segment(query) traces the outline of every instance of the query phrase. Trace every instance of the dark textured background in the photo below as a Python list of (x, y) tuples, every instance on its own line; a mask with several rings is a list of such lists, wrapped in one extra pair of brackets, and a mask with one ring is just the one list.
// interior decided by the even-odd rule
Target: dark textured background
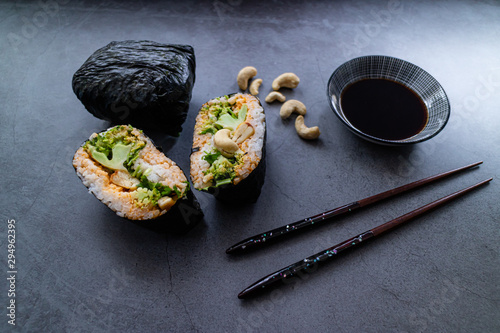
[[(260, 3), (232, 0), (166, 2), (55, 1), (3, 1), (0, 5), (0, 184), (0, 256), (1, 260), (0, 331), (13, 329), (7, 323), (7, 219), (16, 219), (17, 309), (16, 331), (71, 332), (171, 332), (249, 332), (293, 331), (316, 332), (500, 332), (499, 248), (500, 196), (500, 1), (272, 1)], [(262, 195), (256, 204), (233, 208), (221, 205), (206, 193), (196, 193), (205, 213), (205, 220), (185, 236), (159, 235), (119, 218), (85, 190), (70, 164), (75, 149), (93, 132), (105, 129), (109, 124), (90, 115), (72, 92), (71, 77), (92, 52), (114, 40), (149, 39), (157, 42), (191, 44), (197, 56), (196, 80), (189, 114), (178, 139), (147, 132), (185, 171), (189, 171), (189, 154), (196, 110), (210, 98), (237, 91), (236, 74), (242, 66), (255, 65), (263, 82), (261, 98), (269, 91), (273, 77), (291, 70), (302, 78), (298, 88), (285, 94), (308, 105), (306, 124), (321, 126), (320, 140), (308, 143), (297, 136), (292, 122), (281, 122), (278, 105), (266, 105), (268, 138), (267, 173)], [(402, 58), (424, 68), (442, 84), (451, 101), (452, 115), (446, 128), (434, 139), (408, 148), (383, 147), (363, 141), (345, 129), (330, 110), (325, 92), (327, 80), (336, 67), (355, 56), (381, 54)], [(490, 185), (416, 220), (410, 224), (273, 293), (247, 301), (237, 299), (237, 293), (262, 276), (442, 196), (489, 177), (496, 177)], [(377, 205), (333, 224), (245, 256), (228, 256), (223, 252), (230, 244), (254, 234), (418, 179), (483, 159), (480, 168)]]

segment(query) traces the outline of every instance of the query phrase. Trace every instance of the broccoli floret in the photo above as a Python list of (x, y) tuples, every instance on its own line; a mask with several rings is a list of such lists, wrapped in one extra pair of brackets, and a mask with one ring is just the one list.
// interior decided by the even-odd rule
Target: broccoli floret
[(221, 155), (219, 155), (214, 161), (210, 167), (205, 173), (211, 173), (216, 183), (215, 186), (219, 186), (223, 184), (231, 183), (236, 176), (234, 169), (234, 162), (232, 162), (227, 158)]
[(130, 167), (137, 158), (140, 150), (145, 147), (146, 143), (131, 133), (134, 127), (128, 126), (120, 125), (114, 127), (103, 133), (98, 134), (97, 136), (85, 143), (84, 147), (94, 159), (102, 165), (113, 170), (117, 170), (130, 171)]
[(246, 116), (247, 112), (247, 105), (243, 105), (239, 111), (237, 116), (230, 110), (226, 113), (221, 115), (218, 120), (215, 124), (220, 126), (224, 128), (231, 129), (229, 130), (234, 131), (236, 129), (238, 125), (245, 121)]
[(108, 159), (108, 156), (102, 152), (99, 152), (95, 147), (91, 146), (89, 148), (92, 158), (98, 162), (102, 165), (110, 169), (114, 170), (118, 170), (127, 171), (124, 165), (125, 161), (127, 160), (132, 147), (132, 145), (125, 145), (121, 143), (117, 143), (112, 149), (111, 159)]
[(200, 134), (204, 134), (208, 133), (215, 134), (219, 130), (223, 128), (229, 129), (233, 132), (238, 126), (238, 125), (245, 121), (246, 116), (248, 110), (247, 105), (243, 105), (239, 110), (233, 110), (232, 106), (229, 103), (225, 102), (219, 105), (213, 105), (209, 107), (205, 107), (203, 110), (209, 112), (209, 117), (204, 125), (201, 129)]

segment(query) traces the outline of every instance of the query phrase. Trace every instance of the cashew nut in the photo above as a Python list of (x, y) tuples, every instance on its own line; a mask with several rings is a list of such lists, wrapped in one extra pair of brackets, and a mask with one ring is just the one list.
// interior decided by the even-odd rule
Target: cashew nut
[(255, 133), (255, 131), (251, 124), (247, 123), (248, 122), (244, 122), (237, 126), (234, 134), (232, 139), (236, 144), (240, 144)]
[(120, 186), (127, 189), (134, 190), (137, 188), (140, 182), (137, 178), (132, 177), (128, 172), (124, 171), (115, 171), (110, 177), (110, 181), (116, 185)]
[(284, 102), (286, 99), (286, 97), (282, 94), (281, 93), (276, 91), (273, 91), (268, 94), (268, 95), (265, 99), (265, 100), (267, 103), (271, 103), (277, 100), (280, 102)]
[(249, 90), (252, 95), (254, 95), (254, 96), (259, 94), (259, 88), (262, 83), (263, 80), (261, 79), (255, 79), (257, 80), (253, 80), (250, 85)]
[(240, 71), (237, 76), (237, 81), (239, 88), (243, 91), (247, 89), (248, 85), (248, 81), (257, 74), (257, 72), (256, 68), (251, 66), (247, 66), (240, 70)]
[(319, 137), (320, 133), (318, 126), (310, 127), (305, 126), (304, 121), (304, 117), (300, 114), (296, 119), (295, 123), (295, 127), (298, 134), (301, 138), (309, 140), (316, 139)]
[(282, 106), (280, 110), (280, 115), (282, 119), (287, 119), (292, 113), (296, 113), (303, 116), (307, 113), (306, 107), (303, 103), (297, 100), (292, 99), (285, 102)]
[(299, 77), (296, 74), (292, 73), (284, 73), (280, 75), (273, 81), (272, 85), (272, 89), (274, 90), (278, 90), (281, 88), (296, 88), (298, 85), (300, 81)]
[(158, 205), (161, 210), (170, 209), (176, 202), (174, 199), (168, 196), (164, 196), (166, 197), (163, 197), (158, 200)]
[(217, 131), (213, 137), (214, 142), (214, 146), (221, 152), (223, 156), (230, 157), (232, 157), (234, 154), (239, 148), (237, 144), (230, 138), (230, 133), (232, 132), (228, 129), (222, 129), (218, 131)]

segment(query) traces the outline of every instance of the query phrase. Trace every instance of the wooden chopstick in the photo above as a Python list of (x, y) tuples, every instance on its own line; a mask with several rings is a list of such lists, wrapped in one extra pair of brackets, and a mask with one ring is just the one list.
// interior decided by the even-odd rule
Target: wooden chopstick
[(273, 229), (245, 239), (229, 247), (225, 253), (241, 253), (256, 248), (260, 247), (267, 243), (293, 234), (297, 234), (299, 230), (304, 231), (304, 229), (324, 224), (331, 221), (330, 219), (333, 217), (346, 214), (355, 210), (380, 201), (396, 195), (438, 180), (479, 165), (484, 162), (481, 161), (432, 176), (380, 193), (340, 207), (335, 208), (290, 224)]
[(377, 237), (432, 209), (440, 206), (473, 190), (480, 186), (489, 182), (494, 178), (490, 178), (471, 186), (453, 193), (392, 220), (353, 237), (340, 243), (279, 270), (262, 278), (245, 289), (238, 294), (238, 298), (248, 298), (262, 291), (266, 291), (271, 287), (283, 282), (288, 279), (302, 273), (310, 271), (320, 263), (336, 258), (338, 254), (352, 248), (366, 240)]

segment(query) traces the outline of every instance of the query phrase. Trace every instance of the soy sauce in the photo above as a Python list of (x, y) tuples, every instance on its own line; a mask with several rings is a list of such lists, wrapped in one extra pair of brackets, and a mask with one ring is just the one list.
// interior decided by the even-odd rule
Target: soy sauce
[(364, 133), (381, 139), (390, 140), (399, 140), (411, 137), (422, 131), (428, 120), (428, 111), (423, 101), (414, 91), (399, 83), (388, 79), (364, 79), (355, 82), (346, 87), (341, 95), (340, 102), (342, 110), (345, 116), (352, 125)]

